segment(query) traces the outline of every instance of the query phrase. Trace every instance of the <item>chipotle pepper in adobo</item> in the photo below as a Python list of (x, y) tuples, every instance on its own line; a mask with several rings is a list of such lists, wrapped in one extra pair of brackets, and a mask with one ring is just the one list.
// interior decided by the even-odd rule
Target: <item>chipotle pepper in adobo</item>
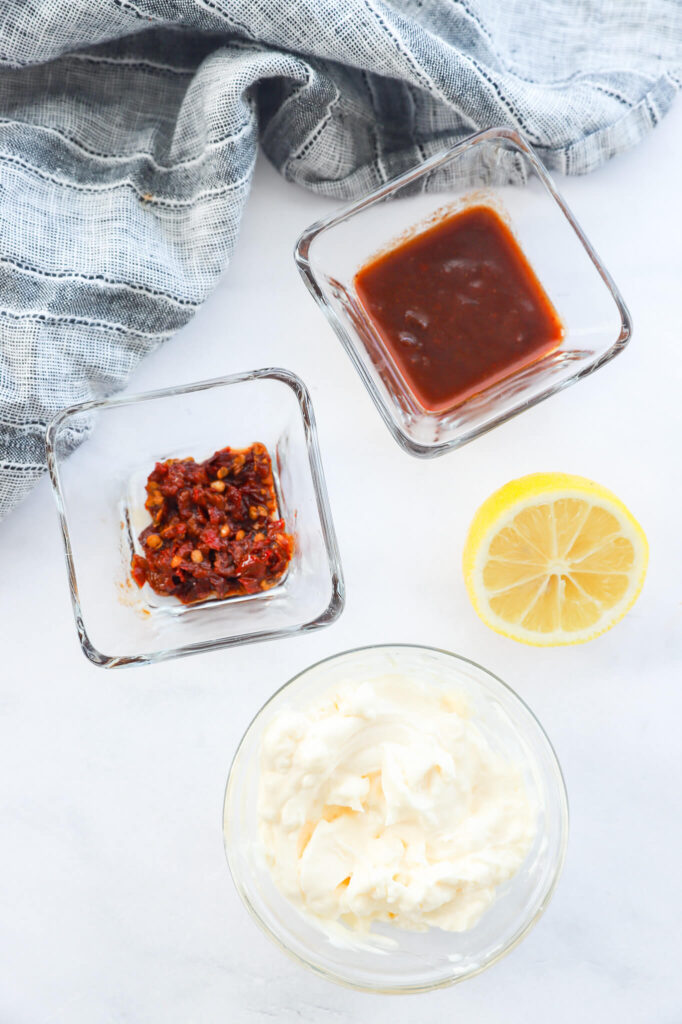
[(279, 517), (270, 457), (264, 445), (257, 443), (240, 451), (225, 447), (200, 464), (190, 458), (157, 463), (147, 482), (145, 505), (153, 521), (138, 537), (145, 555), (133, 555), (132, 576), (140, 587), (146, 582), (158, 594), (175, 596), (184, 604), (256, 593), (274, 586), (283, 578), (293, 553), (293, 537), (287, 533), (284, 520)]

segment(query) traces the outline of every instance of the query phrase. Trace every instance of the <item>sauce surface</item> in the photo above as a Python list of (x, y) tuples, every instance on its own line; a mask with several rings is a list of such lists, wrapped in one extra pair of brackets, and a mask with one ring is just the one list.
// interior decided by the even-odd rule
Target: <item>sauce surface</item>
[(225, 447), (200, 464), (190, 458), (157, 463), (147, 481), (145, 506), (153, 522), (138, 535), (145, 556), (135, 554), (132, 559), (132, 577), (141, 588), (145, 582), (158, 594), (173, 596), (185, 604), (255, 593), (273, 587), (283, 576), (292, 557), (294, 542), (279, 516), (270, 457), (264, 445), (257, 443), (241, 450)]
[(450, 216), (385, 253), (360, 269), (354, 280), (356, 293), (407, 387), (424, 409), (437, 413), (454, 406), (546, 354), (559, 344), (564, 334), (561, 321), (509, 228), (491, 207), (476, 206)]

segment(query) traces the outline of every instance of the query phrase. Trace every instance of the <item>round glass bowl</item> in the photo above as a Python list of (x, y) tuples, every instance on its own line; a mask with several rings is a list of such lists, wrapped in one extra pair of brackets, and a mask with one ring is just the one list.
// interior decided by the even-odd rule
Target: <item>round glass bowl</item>
[[(504, 956), (526, 935), (545, 909), (556, 886), (563, 864), (568, 836), (568, 810), (565, 786), (555, 753), (538, 720), (518, 696), (496, 676), (467, 659), (437, 649), (405, 645), (384, 645), (348, 651), (313, 665), (284, 685), (258, 712), (239, 745), (228, 778), (224, 807), (224, 837), (228, 863), (238, 892), (260, 926), (283, 950), (318, 974), (332, 980), (361, 990), (389, 993), (417, 992), (445, 986), (475, 975)], [(374, 925), (372, 930), (393, 940), (392, 948), (353, 948), (354, 933), (349, 931), (349, 945), (336, 945), (311, 920), (303, 916), (276, 888), (265, 861), (258, 834), (258, 798), (260, 747), (263, 733), (275, 716), (286, 708), (303, 709), (340, 683), (366, 680), (394, 673), (411, 676), (436, 687), (456, 688), (464, 695), (474, 720), (493, 748), (521, 765), (530, 798), (537, 804), (537, 833), (533, 845), (519, 871), (497, 890), (497, 898), (474, 927), (465, 932), (447, 932), (434, 927), (425, 932), (412, 932), (388, 925)]]

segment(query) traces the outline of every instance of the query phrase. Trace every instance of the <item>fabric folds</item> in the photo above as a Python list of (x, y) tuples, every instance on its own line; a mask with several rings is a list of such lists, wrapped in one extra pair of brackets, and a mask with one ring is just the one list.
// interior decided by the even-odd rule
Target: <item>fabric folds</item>
[(120, 389), (137, 361), (188, 321), (230, 260), (259, 145), (285, 178), (330, 197), (352, 198), (479, 128), (508, 123), (520, 129), (552, 169), (571, 174), (589, 171), (639, 141), (668, 110), (682, 79), (682, 6), (675, 0), (352, 0), (18, 0), (5, 0), (0, 19), (0, 518), (22, 498), (44, 471), (45, 424), (59, 408)]

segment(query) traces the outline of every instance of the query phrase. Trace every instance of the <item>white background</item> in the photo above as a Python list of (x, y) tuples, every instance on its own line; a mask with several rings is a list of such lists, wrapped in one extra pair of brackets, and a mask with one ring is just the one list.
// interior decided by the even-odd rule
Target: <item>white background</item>
[[(598, 373), (456, 453), (425, 463), (405, 455), (391, 439), (344, 352), (297, 275), (291, 252), (300, 230), (336, 205), (284, 183), (264, 161), (259, 165), (236, 253), (226, 276), (191, 324), (140, 367), (130, 384), (131, 392), (280, 364), (299, 373), (310, 386), (347, 584), (347, 610), (332, 628), (302, 637), (143, 668), (106, 672), (91, 666), (80, 652), (72, 617), (57, 521), (47, 479), (0, 527), (2, 659), (0, 670), (0, 1024), (247, 1024), (272, 1020), (324, 1024), (401, 1024), (448, 1019), (479, 1024), (679, 1023), (682, 1019), (681, 920), (682, 524), (681, 192), (682, 105), (644, 143), (587, 178), (558, 181), (565, 196), (620, 287), (634, 317), (634, 339), (624, 353)], [(396, 640), (435, 644), (480, 661), (515, 687), (540, 717), (555, 745), (566, 776), (573, 822), (565, 872), (547, 914), (516, 951), (483, 975), (452, 989), (422, 996), (386, 997), (354, 993), (318, 979), (285, 957), (254, 925), (235, 893), (223, 855), (221, 821), (224, 782), (236, 744), (257, 708), (286, 679), (316, 659), (359, 644)], [(459, 565), (465, 530), (479, 502), (507, 479), (537, 470), (562, 470), (590, 476), (619, 493), (645, 527), (652, 548), (648, 579), (636, 607), (618, 627), (591, 644), (565, 649), (530, 649), (495, 635), (476, 619), (464, 591)]]

